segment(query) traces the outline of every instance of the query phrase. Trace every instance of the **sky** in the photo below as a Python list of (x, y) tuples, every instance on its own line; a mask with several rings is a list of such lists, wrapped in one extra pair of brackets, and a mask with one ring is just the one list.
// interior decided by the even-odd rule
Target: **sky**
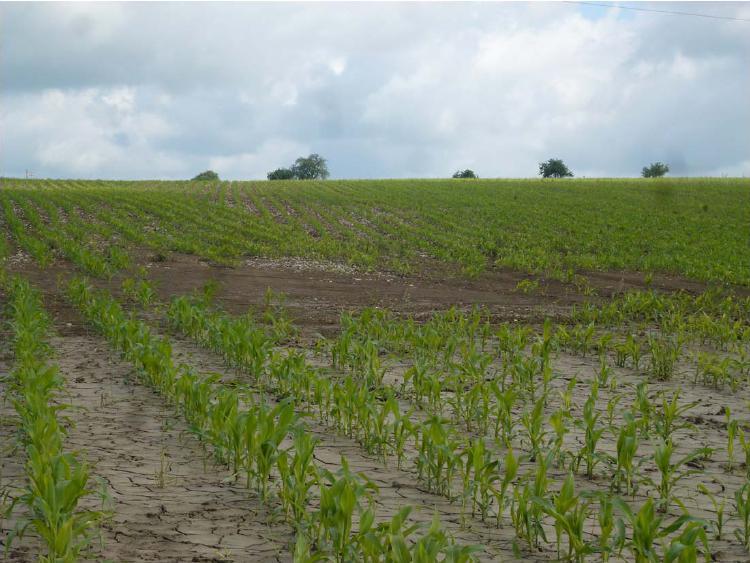
[[(458, 169), (471, 168), (481, 177), (533, 177), (543, 159), (562, 158), (578, 177), (638, 176), (643, 166), (655, 161), (667, 162), (674, 176), (750, 176), (750, 22), (681, 16), (559, 2), (455, 3), (0, 3), (0, 176), (23, 176), (28, 169), (36, 177), (110, 179), (182, 179), (212, 168), (224, 179), (261, 179), (270, 171), (316, 151), (327, 159), (332, 178), (391, 178), (448, 177)], [(750, 19), (750, 3), (624, 3), (623, 5)]]

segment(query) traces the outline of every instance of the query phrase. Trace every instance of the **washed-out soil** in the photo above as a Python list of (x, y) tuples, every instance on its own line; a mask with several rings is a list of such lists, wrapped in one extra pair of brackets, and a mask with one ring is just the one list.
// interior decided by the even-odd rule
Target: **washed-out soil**
[[(309, 334), (329, 334), (336, 329), (342, 312), (360, 310), (367, 307), (381, 307), (420, 319), (453, 306), (465, 310), (475, 306), (483, 308), (494, 322), (522, 322), (536, 324), (548, 318), (559, 321), (568, 318), (573, 308), (585, 302), (603, 302), (624, 291), (651, 288), (661, 291), (684, 291), (695, 294), (705, 290), (708, 284), (656, 274), (648, 284), (643, 274), (630, 272), (589, 272), (584, 274), (593, 293), (571, 284), (505, 269), (487, 271), (475, 279), (450, 276), (440, 278), (437, 270), (414, 276), (401, 276), (390, 273), (360, 271), (344, 265), (300, 259), (249, 259), (235, 267), (217, 265), (192, 255), (174, 253), (159, 255), (141, 250), (133, 253), (138, 265), (145, 268), (161, 299), (167, 301), (173, 296), (198, 291), (209, 283), (215, 284), (215, 299), (228, 313), (239, 314), (264, 307), (266, 289), (285, 296), (284, 304), (296, 324)], [(57, 301), (59, 280), (69, 278), (76, 270), (69, 262), (59, 260), (43, 271), (30, 260), (14, 263), (9, 269), (26, 277)], [(133, 273), (134, 269), (117, 275), (108, 281), (96, 280), (96, 284), (117, 291), (124, 277)], [(519, 281), (538, 281), (538, 286), (527, 293), (518, 288)], [(747, 288), (732, 288), (737, 295), (750, 295)]]

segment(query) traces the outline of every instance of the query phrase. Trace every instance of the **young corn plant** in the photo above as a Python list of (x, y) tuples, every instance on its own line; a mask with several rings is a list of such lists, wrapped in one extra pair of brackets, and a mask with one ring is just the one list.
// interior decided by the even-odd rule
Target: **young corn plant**
[(654, 409), (654, 427), (658, 435), (665, 442), (671, 441), (674, 433), (679, 430), (686, 428), (691, 428), (692, 424), (679, 422), (680, 418), (699, 403), (695, 402), (679, 405), (679, 390), (672, 394), (671, 400), (668, 400), (666, 394), (661, 393), (661, 408)]
[(735, 419), (731, 419), (731, 412), (728, 406), (725, 409), (725, 415), (727, 431), (727, 452), (728, 456), (727, 471), (731, 473), (733, 469), (735, 453), (735, 445), (738, 432), (740, 430), (739, 425), (739, 421)]
[[(482, 546), (457, 544), (441, 527), (436, 514), (427, 533), (415, 541), (410, 550), (409, 556), (402, 559), (392, 559), (398, 561), (417, 563), (431, 563), (437, 561), (443, 561), (453, 563), (469, 563), (477, 560), (475, 554), (482, 551)], [(391, 559), (384, 559), (390, 562)]]
[(373, 495), (377, 490), (376, 485), (360, 474), (353, 474), (350, 470), (346, 459), (341, 457), (341, 467), (335, 474), (327, 470), (322, 471), (320, 483), (320, 506), (316, 516), (314, 536), (318, 545), (322, 546), (324, 551), (328, 551), (339, 562), (356, 560), (361, 539), (351, 535), (355, 513), (358, 515), (360, 522), (366, 522), (373, 517)]
[(640, 369), (640, 363), (642, 355), (642, 349), (641, 344), (631, 333), (626, 339), (625, 344), (625, 348), (629, 356), (630, 356), (633, 369), (637, 371)]
[(498, 528), (501, 527), (503, 515), (511, 500), (508, 496), (509, 490), (518, 473), (519, 465), (519, 460), (514, 454), (513, 450), (509, 448), (506, 453), (503, 462), (503, 474), (502, 478), (497, 485), (491, 489), (496, 505), (496, 524)]
[(544, 424), (544, 410), (546, 402), (546, 397), (542, 395), (535, 403), (532, 409), (523, 413), (521, 419), (521, 423), (526, 431), (526, 437), (528, 441), (530, 450), (530, 460), (534, 461), (541, 455), (542, 449), (545, 443), (546, 432), (546, 428)]
[(419, 434), (419, 444), (417, 462), (417, 470), (419, 479), (425, 481), (429, 490), (452, 498), (451, 491), (451, 485), (457, 470), (462, 465), (462, 457), (459, 441), (450, 434), (445, 420), (433, 415), (421, 424)]
[(554, 433), (554, 437), (551, 442), (554, 460), (557, 465), (564, 466), (565, 458), (564, 440), (567, 433), (569, 432), (568, 427), (568, 420), (563, 409), (562, 408), (555, 411), (549, 418), (549, 423), (552, 428)]
[(637, 424), (635, 418), (631, 412), (625, 412), (623, 424), (620, 429), (616, 446), (617, 458), (615, 471), (612, 482), (612, 487), (619, 492), (624, 488), (625, 495), (634, 495), (637, 488), (636, 469), (637, 471), (636, 456), (639, 442), (638, 439)]
[(589, 501), (582, 501), (581, 497), (575, 492), (575, 481), (572, 473), (568, 473), (560, 491), (555, 495), (552, 502), (544, 498), (534, 497), (533, 501), (541, 508), (544, 513), (553, 518), (555, 529), (558, 560), (562, 558), (561, 549), (563, 534), (567, 535), (568, 543), (568, 550), (565, 560), (580, 563), (584, 561), (586, 556), (594, 552), (593, 546), (584, 538), (584, 527), (590, 511)]
[(718, 540), (722, 540), (725, 519), (726, 499), (722, 497), (720, 498), (710, 492), (706, 486), (701, 483), (698, 486), (698, 491), (707, 497), (711, 503), (713, 510), (716, 515), (715, 519), (709, 521), (709, 524), (714, 531), (714, 539)]
[(417, 433), (417, 428), (411, 418), (412, 412), (411, 410), (405, 413), (398, 413), (392, 425), (393, 445), (397, 459), (397, 468), (401, 470), (406, 456), (406, 446), (411, 439), (416, 439)]
[(462, 513), (466, 513), (466, 505), (471, 502), (471, 514), (473, 518), (479, 512), (482, 521), (486, 520), (493, 498), (492, 493), (495, 482), (500, 478), (497, 470), (498, 460), (493, 460), (482, 438), (477, 438), (469, 441), (465, 450), (466, 454), (463, 475), (463, 484), (464, 488), (462, 508)]
[(530, 549), (538, 548), (540, 544), (540, 539), (547, 543), (545, 531), (543, 525), (543, 510), (539, 500), (546, 500), (548, 487), (548, 472), (551, 462), (551, 454), (546, 456), (539, 456), (537, 460), (537, 469), (533, 476), (533, 481), (530, 477), (523, 482), (515, 485), (511, 510), (511, 520), (516, 532), (517, 539), (526, 541)]
[(651, 361), (651, 373), (654, 378), (659, 381), (667, 381), (671, 380), (674, 374), (675, 365), (679, 357), (680, 353), (681, 343), (679, 339), (667, 337), (659, 337), (650, 335), (648, 339), (648, 343)]
[(280, 498), (288, 518), (294, 525), (298, 534), (307, 534), (307, 528), (311, 525), (308, 505), (313, 487), (319, 482), (319, 476), (314, 461), (314, 452), (316, 440), (307, 433), (297, 428), (294, 434), (293, 445), (294, 456), (285, 451), (280, 454), (277, 464), (281, 481)]
[(603, 459), (599, 452), (596, 451), (597, 445), (603, 434), (606, 428), (602, 425), (598, 425), (600, 414), (596, 411), (595, 407), (598, 394), (598, 385), (596, 380), (592, 381), (591, 393), (584, 405), (582, 419), (576, 422), (579, 427), (584, 431), (584, 443), (581, 449), (573, 458), (573, 465), (574, 471), (578, 472), (581, 462), (585, 463), (586, 471), (586, 475), (589, 479), (593, 478), (595, 466)]
[(612, 541), (616, 523), (614, 517), (614, 506), (612, 497), (606, 493), (600, 493), (593, 495), (599, 499), (599, 505), (597, 515), (597, 522), (599, 526), (599, 531), (596, 549), (601, 555), (603, 561), (607, 562), (613, 549)]
[[(667, 525), (661, 525), (665, 517), (657, 515), (654, 502), (651, 498), (647, 499), (638, 512), (634, 512), (622, 499), (614, 498), (613, 503), (621, 515), (616, 524), (617, 532), (615, 540), (618, 550), (628, 549), (635, 563), (656, 563), (664, 560), (664, 556), (659, 553), (659, 545), (662, 540), (671, 536), (686, 525), (686, 529), (694, 529), (691, 524), (703, 525), (703, 521), (688, 515), (682, 515)], [(671, 556), (677, 556), (685, 550), (679, 546), (670, 544), (667, 553), (674, 548), (675, 552)], [(704, 537), (681, 536), (684, 541), (691, 541), (695, 547), (695, 541)], [(629, 538), (626, 532), (628, 526), (632, 532)], [(708, 552), (707, 539), (704, 544), (704, 550)], [(670, 561), (682, 561), (677, 558)], [(688, 558), (684, 561), (692, 561)]]
[(739, 529), (735, 530), (735, 535), (745, 549), (750, 550), (750, 482), (746, 482), (743, 486), (736, 491), (734, 496), (735, 500), (735, 511), (741, 525)]
[[(712, 555), (710, 551), (708, 538), (706, 533), (705, 522), (700, 521), (687, 522), (679, 535), (672, 538), (668, 544), (663, 548), (663, 559), (664, 563), (674, 563), (693, 562), (697, 561), (702, 552), (705, 563), (709, 563), (712, 559)], [(701, 548), (697, 547), (700, 541)]]
[(516, 390), (512, 386), (502, 391), (496, 382), (492, 382), (490, 387), (495, 397), (496, 411), (495, 415), (496, 421), (494, 435), (496, 439), (501, 439), (505, 446), (509, 448), (515, 433), (516, 418), (513, 414), (513, 408), (518, 397)]
[(296, 414), (291, 403), (287, 400), (270, 409), (264, 404), (258, 405), (248, 411), (241, 426), (240, 442), (245, 454), (244, 458), (245, 464), (246, 483), (249, 489), (253, 481), (264, 502), (268, 497), (268, 485), (271, 472), (275, 466), (281, 454), (280, 445), (288, 433), (292, 431), (297, 421)]
[(697, 473), (697, 469), (690, 469), (690, 464), (710, 453), (710, 448), (700, 448), (674, 461), (672, 459), (674, 448), (672, 441), (662, 442), (655, 447), (654, 456), (654, 461), (661, 477), (657, 483), (649, 477), (645, 480), (656, 488), (659, 494), (658, 509), (665, 513), (674, 499), (673, 491), (676, 484), (687, 476)]
[(561, 409), (565, 418), (569, 419), (572, 418), (571, 412), (574, 394), (577, 383), (577, 377), (573, 376), (566, 386), (564, 390), (559, 391), (561, 405)]

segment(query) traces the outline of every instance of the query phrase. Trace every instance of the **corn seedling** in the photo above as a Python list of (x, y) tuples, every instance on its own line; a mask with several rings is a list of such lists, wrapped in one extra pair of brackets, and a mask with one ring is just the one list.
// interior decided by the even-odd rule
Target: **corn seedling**
[(512, 449), (508, 448), (503, 461), (503, 475), (498, 486), (492, 489), (492, 493), (495, 499), (496, 509), (496, 521), (497, 527), (500, 527), (505, 510), (509, 503), (508, 492), (517, 475), (519, 466), (519, 462)]
[(660, 474), (660, 480), (655, 482), (649, 478), (645, 479), (650, 483), (655, 486), (659, 494), (658, 506), (660, 511), (666, 512), (673, 499), (673, 490), (675, 485), (684, 478), (697, 472), (694, 468), (690, 470), (689, 465), (699, 459), (704, 457), (710, 452), (710, 448), (700, 448), (672, 462), (674, 447), (672, 441), (662, 442), (655, 447), (654, 456), (654, 462)]
[(731, 419), (731, 412), (729, 407), (725, 407), (725, 415), (727, 431), (727, 452), (728, 456), (727, 471), (732, 472), (734, 461), (735, 444), (739, 428), (739, 421)]
[(471, 502), (471, 513), (474, 517), (478, 512), (483, 522), (486, 518), (493, 498), (492, 494), (494, 483), (500, 478), (497, 470), (498, 460), (492, 460), (490, 453), (486, 448), (484, 441), (480, 438), (471, 440), (467, 445), (463, 476), (464, 493), (463, 498), (463, 508), (462, 512), (466, 513), (466, 503)]
[(312, 488), (318, 481), (318, 475), (314, 462), (314, 452), (316, 441), (307, 433), (299, 429), (294, 432), (293, 447), (294, 455), (290, 456), (289, 452), (282, 451), (278, 459), (278, 467), (281, 485), (280, 498), (288, 517), (295, 527), (299, 530), (309, 523), (308, 504)]
[(541, 454), (542, 448), (545, 442), (546, 430), (544, 423), (544, 410), (546, 399), (543, 395), (535, 403), (532, 409), (523, 413), (521, 419), (521, 423), (525, 430), (530, 449), (530, 460), (533, 461)]
[(598, 385), (595, 379), (591, 387), (591, 393), (584, 405), (583, 412), (583, 418), (575, 423), (584, 431), (584, 443), (582, 448), (573, 458), (573, 466), (575, 471), (578, 471), (582, 460), (585, 464), (587, 478), (593, 478), (595, 466), (601, 461), (602, 457), (596, 450), (597, 445), (605, 430), (604, 426), (598, 425), (599, 415), (595, 408), (596, 401), (598, 396)]
[(665, 394), (661, 393), (661, 409), (654, 409), (654, 426), (657, 433), (663, 441), (667, 442), (672, 440), (672, 435), (679, 430), (692, 427), (691, 423), (680, 423), (679, 420), (687, 412), (698, 404), (697, 401), (679, 406), (679, 391), (675, 391), (672, 395), (671, 400), (668, 400)]
[[(665, 517), (656, 515), (655, 505), (652, 499), (647, 499), (638, 512), (634, 512), (622, 499), (616, 498), (612, 501), (622, 516), (617, 522), (617, 530), (616, 541), (618, 549), (627, 548), (632, 555), (634, 563), (655, 563), (663, 560), (658, 550), (659, 541), (670, 536), (691, 523), (702, 523), (703, 521), (688, 515), (682, 515), (667, 525), (661, 525)], [(626, 527), (630, 528), (632, 536), (628, 538), (626, 532)], [(685, 537), (694, 544), (698, 537), (693, 538)]]
[(619, 492), (624, 487), (625, 495), (634, 495), (637, 487), (637, 483), (635, 476), (637, 466), (635, 462), (638, 448), (638, 435), (636, 422), (632, 413), (624, 412), (624, 422), (620, 429), (616, 445), (617, 453), (617, 463), (615, 472), (612, 483), (613, 488)]
[(568, 537), (568, 552), (565, 558), (568, 561), (583, 562), (587, 554), (593, 553), (593, 548), (584, 538), (584, 526), (589, 513), (589, 503), (583, 500), (576, 494), (573, 474), (569, 473), (565, 480), (559, 493), (555, 494), (553, 502), (543, 498), (534, 497), (533, 501), (541, 508), (543, 512), (554, 519), (556, 537), (557, 555), (561, 559), (561, 545), (563, 533)]
[(656, 380), (663, 381), (667, 381), (672, 379), (674, 373), (675, 365), (679, 357), (681, 344), (678, 338), (660, 337), (650, 335), (648, 339), (648, 343), (651, 361), (651, 374)]
[(351, 473), (346, 459), (342, 457), (340, 469), (334, 474), (327, 470), (322, 470), (320, 489), (320, 506), (315, 524), (317, 543), (328, 548), (338, 562), (354, 560), (358, 552), (357, 538), (352, 536), (352, 528), (355, 512), (358, 514), (360, 522), (365, 522), (372, 517), (372, 494), (377, 491), (377, 487), (363, 476)]
[(750, 550), (750, 482), (746, 482), (741, 488), (736, 491), (734, 496), (735, 500), (735, 511), (741, 523), (741, 527), (735, 531), (735, 535), (745, 548)]
[(517, 392), (511, 387), (502, 391), (496, 382), (491, 382), (491, 389), (495, 397), (496, 403), (496, 421), (494, 434), (496, 439), (501, 438), (506, 447), (510, 447), (514, 434), (515, 418), (512, 411), (517, 399)]
[(714, 531), (714, 539), (718, 540), (722, 539), (725, 520), (726, 499), (722, 497), (719, 498), (710, 492), (706, 486), (701, 483), (698, 486), (698, 491), (707, 497), (711, 503), (716, 514), (716, 518), (708, 522)]
[(445, 420), (437, 416), (432, 416), (421, 424), (419, 434), (419, 451), (417, 459), (417, 469), (419, 478), (425, 481), (431, 491), (451, 497), (451, 483), (456, 471), (461, 466), (461, 455), (458, 441), (449, 434)]

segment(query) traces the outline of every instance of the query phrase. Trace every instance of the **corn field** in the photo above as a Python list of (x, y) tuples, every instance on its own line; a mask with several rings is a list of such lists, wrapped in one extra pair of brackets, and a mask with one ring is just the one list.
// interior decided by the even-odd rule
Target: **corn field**
[[(2, 317), (0, 451), (0, 528), (5, 558), (14, 561), (152, 560), (183, 560), (192, 551), (209, 560), (448, 562), (517, 560), (674, 562), (739, 561), (750, 559), (750, 260), (740, 224), (749, 215), (746, 180), (480, 182), (469, 186), (443, 181), (403, 181), (239, 183), (4, 181), (0, 194), (0, 292)], [(525, 276), (511, 292), (525, 315), (463, 298), (508, 270)], [(251, 284), (259, 259), (278, 260), (274, 273), (302, 286), (314, 280), (333, 289), (307, 299)], [(377, 285), (398, 284), (402, 299), (369, 303), (336, 295), (367, 275)], [(423, 286), (422, 298), (441, 284), (461, 290), (423, 305), (409, 302), (410, 287)], [(277, 265), (289, 259), (340, 268), (316, 274)], [(600, 280), (630, 271), (639, 281), (612, 290)], [(186, 281), (177, 267), (185, 255), (202, 274)], [(179, 501), (193, 494), (201, 508), (186, 512)], [(113, 421), (132, 420), (132, 430), (114, 434)], [(85, 354), (65, 343), (73, 339), (84, 343)]]

